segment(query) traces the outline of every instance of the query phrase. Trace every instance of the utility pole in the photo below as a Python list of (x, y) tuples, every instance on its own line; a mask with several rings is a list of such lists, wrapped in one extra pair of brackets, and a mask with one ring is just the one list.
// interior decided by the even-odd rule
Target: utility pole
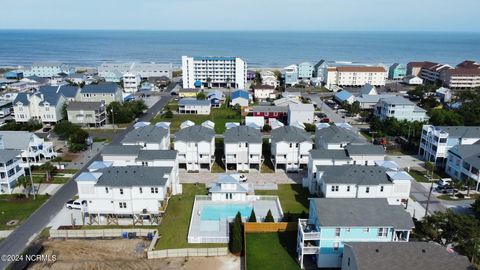
[(114, 132), (113, 132), (115, 135), (115, 130), (114, 117), (114, 112), (113, 105), (111, 110), (112, 116), (112, 120), (113, 130)]
[[(33, 198), (35, 201), (36, 197), (35, 192), (35, 187), (33, 181), (32, 172), (29, 160), (28, 155), (26, 157), (28, 169), (29, 169), (29, 176), (31, 184), (31, 188), (33, 189)], [(28, 147), (27, 150), (28, 152)]]
[(429, 215), (428, 214), (428, 210), (430, 202), (431, 196), (433, 189), (433, 183), (431, 183), (431, 185), (427, 201), (425, 211), (425, 216)]

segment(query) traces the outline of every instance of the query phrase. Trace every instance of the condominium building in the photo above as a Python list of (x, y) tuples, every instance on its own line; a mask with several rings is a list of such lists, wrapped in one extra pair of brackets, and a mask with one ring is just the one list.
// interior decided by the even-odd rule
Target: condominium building
[(178, 151), (179, 167), (187, 170), (188, 171), (199, 171), (203, 170), (210, 171), (215, 160), (215, 133), (213, 129), (203, 126), (199, 126), (195, 125), (195, 126), (186, 127), (177, 132), (176, 131), (174, 142), (174, 149)]
[(440, 74), (440, 79), (444, 85), (450, 88), (475, 88), (480, 87), (480, 64), (476, 62), (472, 61), (464, 61), (456, 66), (455, 68), (446, 70), (446, 71)]
[(389, 205), (387, 199), (368, 199), (328, 198), (311, 198), (309, 204), (309, 219), (299, 219), (296, 247), (300, 266), (303, 270), (306, 260), (320, 268), (339, 268), (342, 263), (344, 244), (351, 241), (366, 242), (408, 242), (410, 234), (414, 226), (412, 219), (401, 205)]
[(303, 62), (298, 65), (298, 79), (302, 80), (306, 79), (308, 80), (312, 78), (313, 76), (314, 69), (314, 65), (312, 63), (308, 62)]
[(252, 170), (260, 171), (260, 168), (263, 161), (262, 154), (262, 136), (259, 130), (245, 126), (238, 126), (227, 129), (224, 134), (224, 163), (227, 171), (231, 170), (238, 171), (248, 171)]
[(402, 64), (396, 63), (393, 64), (393, 65), (389, 67), (389, 73), (388, 78), (391, 80), (400, 80), (404, 78), (406, 76), (407, 70), (406, 66)]
[(328, 87), (335, 86), (362, 86), (366, 84), (377, 86), (384, 86), (388, 75), (386, 69), (382, 66), (338, 66), (336, 67), (327, 67), (326, 72), (325, 80)]
[(23, 72), (25, 77), (35, 76), (47, 78), (56, 76), (61, 73), (64, 73), (69, 74), (70, 72), (68, 67), (62, 63), (56, 62), (36, 62), (38, 63), (33, 63), (31, 67)]
[(19, 150), (10, 150), (0, 149), (0, 194), (11, 194), (13, 189), (17, 186), (17, 180), (19, 177), (24, 175), (24, 169), (21, 163), (21, 159), (19, 157), (21, 153)]
[(246, 87), (247, 75), (247, 65), (245, 61), (237, 57), (194, 57), (182, 56), (182, 66), (183, 88), (201, 88), (206, 86), (209, 87), (227, 87), (240, 88), (244, 89)]
[(128, 73), (140, 76), (142, 78), (158, 77), (165, 76), (171, 79), (172, 75), (173, 65), (170, 63), (167, 64), (163, 63), (139, 63), (125, 62), (123, 63), (104, 63), (98, 67), (98, 76), (106, 78), (111, 77), (111, 74), (118, 73), (122, 75)]
[(19, 150), (20, 152), (19, 157), (23, 160), (22, 166), (37, 165), (41, 165), (47, 161), (54, 158), (58, 155), (54, 150), (52, 142), (48, 142), (33, 133), (25, 131), (0, 131), (0, 149), (15, 150)]
[(275, 170), (282, 169), (285, 171), (297, 171), (307, 168), (309, 153), (313, 146), (310, 134), (304, 130), (293, 126), (285, 126), (273, 130), (271, 138), (271, 157)]
[(439, 165), (443, 164), (444, 160), (447, 156), (448, 150), (457, 145), (472, 145), (480, 140), (480, 127), (454, 126), (443, 126), (423, 125), (419, 150), (419, 156), (426, 161), (435, 162)]
[(299, 73), (298, 66), (296, 65), (291, 65), (289, 66), (288, 66), (283, 69), (285, 84), (288, 86), (292, 86), (298, 83), (298, 77)]
[(428, 117), (425, 110), (421, 108), (414, 103), (404, 98), (399, 96), (393, 97), (380, 99), (375, 108), (374, 113), (375, 116), (380, 118), (382, 121), (389, 117), (397, 119), (397, 120), (416, 121), (422, 122), (428, 120)]

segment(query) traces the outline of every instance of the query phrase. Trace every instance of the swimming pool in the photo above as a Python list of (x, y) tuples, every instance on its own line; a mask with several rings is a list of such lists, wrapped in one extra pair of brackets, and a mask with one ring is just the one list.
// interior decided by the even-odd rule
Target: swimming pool
[(219, 220), (228, 218), (229, 219), (233, 219), (239, 211), (242, 217), (247, 218), (250, 216), (252, 210), (252, 206), (245, 204), (216, 204), (214, 205), (204, 205), (201, 211), (201, 220)]

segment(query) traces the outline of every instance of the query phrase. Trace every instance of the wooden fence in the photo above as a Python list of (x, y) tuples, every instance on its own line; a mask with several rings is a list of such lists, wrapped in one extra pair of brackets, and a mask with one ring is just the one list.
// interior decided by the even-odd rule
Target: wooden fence
[(256, 233), (256, 232), (260, 233), (265, 232), (263, 233), (272, 232), (276, 232), (293, 231), (297, 230), (297, 222), (280, 222), (272, 223), (268, 222), (260, 223), (251, 222), (247, 222), (245, 223), (244, 224), (244, 229), (245, 233)]

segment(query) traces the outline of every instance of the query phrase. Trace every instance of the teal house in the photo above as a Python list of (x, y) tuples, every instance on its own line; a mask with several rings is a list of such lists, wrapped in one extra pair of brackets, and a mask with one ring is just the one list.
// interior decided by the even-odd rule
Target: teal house
[(407, 69), (405, 65), (397, 63), (396, 63), (389, 67), (389, 74), (388, 78), (391, 80), (399, 80), (403, 79), (406, 75)]
[(302, 269), (306, 266), (315, 266), (319, 268), (340, 268), (343, 254), (344, 243), (349, 242), (408, 242), (411, 231), (414, 226), (411, 216), (401, 205), (389, 205), (387, 199), (361, 198), (311, 198), (309, 204), (309, 219), (298, 219), (297, 248), (298, 260)]

